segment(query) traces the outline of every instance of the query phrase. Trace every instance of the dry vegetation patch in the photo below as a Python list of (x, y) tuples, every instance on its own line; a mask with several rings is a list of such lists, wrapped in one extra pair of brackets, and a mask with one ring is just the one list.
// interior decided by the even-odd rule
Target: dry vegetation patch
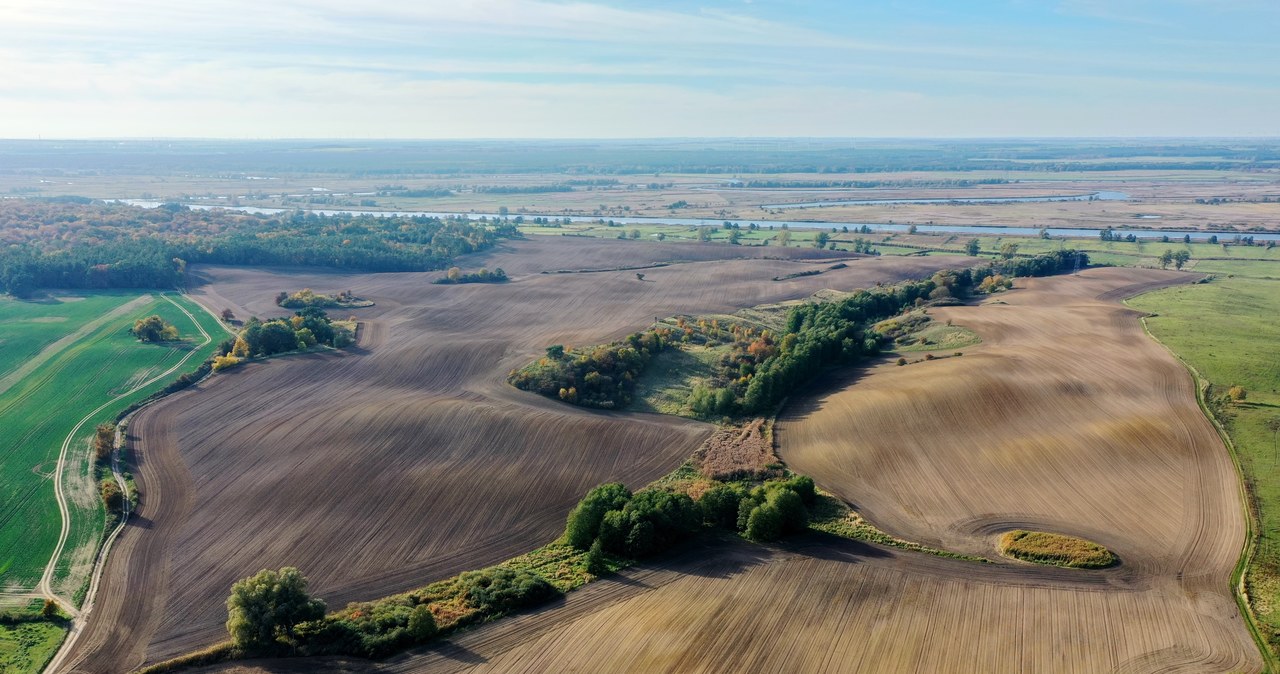
[(1073, 568), (1097, 569), (1112, 566), (1118, 561), (1114, 554), (1101, 545), (1076, 537), (1054, 533), (1020, 530), (1014, 530), (1001, 535), (999, 539), (999, 549), (1001, 554), (1024, 561)]
[(755, 480), (783, 476), (783, 467), (773, 448), (772, 423), (762, 418), (758, 418), (743, 426), (718, 429), (694, 454), (694, 461), (701, 473), (711, 479), (726, 481), (744, 479)]

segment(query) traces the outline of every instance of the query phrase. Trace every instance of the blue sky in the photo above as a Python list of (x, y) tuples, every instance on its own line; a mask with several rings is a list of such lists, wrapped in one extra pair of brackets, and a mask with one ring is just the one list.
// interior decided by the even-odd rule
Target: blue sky
[(1280, 136), (1280, 3), (1273, 0), (1113, 0), (906, 2), (732, 0), (723, 2), (498, 0), (227, 0), (222, 2), (133, 0), (0, 0), (0, 137), (468, 138), (738, 136), (946, 137), (1057, 136)]

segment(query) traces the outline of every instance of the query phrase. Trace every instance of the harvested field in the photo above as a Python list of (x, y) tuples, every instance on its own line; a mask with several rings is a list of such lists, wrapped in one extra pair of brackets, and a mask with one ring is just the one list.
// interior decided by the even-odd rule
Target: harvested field
[[(308, 575), (313, 590), (335, 607), (408, 589), (469, 569), (494, 563), (555, 539), (571, 506), (590, 487), (614, 479), (637, 487), (674, 469), (710, 434), (707, 424), (664, 416), (586, 411), (516, 390), (505, 384), (506, 375), (553, 343), (590, 344), (616, 339), (663, 315), (730, 311), (755, 304), (802, 298), (824, 287), (850, 288), (917, 277), (971, 262), (972, 258), (856, 259), (848, 268), (783, 282), (769, 280), (804, 267), (804, 261), (714, 258), (765, 254), (809, 257), (818, 252), (567, 239), (518, 242), (459, 263), (462, 267), (503, 267), (513, 278), (508, 284), (430, 285), (437, 273), (343, 274), (215, 268), (195, 270), (210, 282), (193, 293), (215, 312), (229, 307), (240, 317), (284, 314), (272, 301), (279, 290), (302, 287), (351, 289), (377, 306), (350, 311), (362, 321), (358, 346), (347, 351), (277, 359), (221, 374), (140, 413), (128, 431), (143, 503), (108, 561), (96, 609), (61, 671), (116, 672), (208, 645), (224, 637), (225, 599), (231, 582), (265, 567), (296, 565)], [(641, 260), (666, 261), (687, 253), (707, 260), (651, 269), (642, 283), (627, 271), (580, 274), (539, 274), (548, 269), (622, 267)]]
[[(794, 468), (861, 508), (873, 523), (900, 537), (995, 558), (988, 566), (814, 535), (779, 549), (730, 542), (700, 549), (587, 586), (557, 605), (462, 634), (441, 645), (378, 664), (378, 672), (529, 671), (827, 671), (1057, 672), (1260, 671), (1263, 665), (1230, 594), (1229, 575), (1245, 536), (1242, 506), (1228, 455), (1196, 406), (1191, 380), (1171, 356), (1141, 332), (1136, 313), (1115, 302), (1136, 290), (1185, 281), (1187, 274), (1099, 268), (1073, 277), (1019, 281), (1026, 289), (1000, 295), (979, 306), (936, 309), (937, 316), (975, 330), (984, 341), (961, 358), (864, 369), (854, 383), (835, 376), (827, 391), (797, 402), (778, 424), (779, 453)], [(1086, 537), (1116, 551), (1122, 564), (1102, 571), (1062, 569), (999, 561), (993, 552), (998, 534), (1021, 527), (1059, 531)], [(222, 672), (371, 671), (366, 661), (260, 662), (208, 670)]]

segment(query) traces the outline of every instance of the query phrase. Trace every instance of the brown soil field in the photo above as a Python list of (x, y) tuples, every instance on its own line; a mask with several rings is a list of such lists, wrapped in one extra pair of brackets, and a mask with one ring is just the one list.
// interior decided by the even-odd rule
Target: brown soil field
[[(819, 252), (564, 238), (514, 242), (459, 264), (505, 268), (514, 280), (504, 285), (431, 286), (438, 273), (338, 274), (292, 270), (198, 269), (207, 282), (191, 292), (215, 312), (229, 307), (240, 317), (284, 314), (272, 301), (280, 289), (310, 287), (321, 293), (349, 289), (377, 305), (349, 311), (361, 321), (359, 343), (345, 352), (310, 354), (255, 363), (220, 375), (142, 411), (129, 428), (129, 450), (142, 495), (140, 507), (107, 562), (95, 610), (61, 671), (121, 672), (225, 639), (225, 600), (232, 582), (262, 568), (297, 565), (331, 607), (403, 591), (466, 570), (492, 564), (555, 539), (571, 506), (592, 486), (616, 479), (638, 487), (677, 467), (711, 433), (711, 426), (674, 417), (586, 411), (513, 389), (504, 382), (508, 371), (540, 355), (548, 343), (589, 344), (617, 339), (659, 316), (716, 312), (804, 297), (824, 287), (852, 288), (928, 275), (937, 269), (972, 263), (972, 258), (854, 259), (846, 269), (779, 283), (769, 279), (806, 268), (802, 259), (723, 259), (771, 254), (800, 258), (825, 255)], [(674, 260), (695, 260), (650, 270), (640, 282), (632, 271), (540, 275), (543, 270), (614, 267)]]
[[(778, 548), (723, 541), (593, 584), (550, 607), (459, 635), (442, 644), (375, 665), (351, 660), (246, 663), (207, 671), (248, 673), (310, 671), (450, 672), (464, 671), (1200, 672), (1258, 672), (1263, 664), (1231, 597), (1229, 575), (1245, 536), (1242, 504), (1229, 456), (1196, 405), (1190, 377), (1170, 354), (1143, 334), (1135, 312), (1118, 303), (1122, 296), (1195, 277), (1151, 270), (1093, 269), (1076, 276), (1018, 281), (1022, 289), (989, 298), (980, 305), (931, 310), (936, 318), (974, 329), (985, 341), (962, 356), (897, 367), (890, 362), (829, 378), (825, 388), (793, 404), (776, 425), (780, 456), (861, 510), (871, 522), (900, 537), (994, 559), (984, 565), (813, 535)], [(1023, 527), (1087, 537), (1117, 552), (1121, 565), (1097, 571), (1052, 568), (999, 559), (994, 550), (999, 533)]]

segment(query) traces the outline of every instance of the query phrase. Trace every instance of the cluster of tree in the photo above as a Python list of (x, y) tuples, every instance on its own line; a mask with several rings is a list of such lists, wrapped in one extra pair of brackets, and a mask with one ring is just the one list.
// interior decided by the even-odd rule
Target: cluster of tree
[(888, 187), (967, 187), (979, 185), (1008, 184), (1008, 179), (991, 178), (987, 179), (961, 179), (955, 180), (945, 179), (924, 181), (920, 180), (866, 180), (862, 181), (840, 180), (753, 180), (728, 183), (730, 187), (758, 188), (851, 188), (864, 189)]
[(1106, 242), (1115, 241), (1134, 242), (1138, 241), (1136, 235), (1132, 234), (1122, 235), (1116, 232), (1111, 228), (1109, 227), (1099, 232), (1100, 240)]
[(327, 216), (300, 211), (283, 214), (248, 214), (225, 210), (193, 210), (180, 205), (168, 205), (152, 209), (96, 202), (89, 204), (6, 199), (0, 203), (0, 291), (22, 296), (40, 288), (174, 287), (183, 285), (187, 263), (247, 265), (309, 265), (367, 271), (419, 271), (445, 268), (454, 257), (490, 247), (500, 238), (520, 236), (512, 222), (428, 217), (380, 217), (344, 214)]
[[(664, 550), (698, 532), (702, 520), (699, 508), (689, 496), (660, 489), (646, 489), (634, 494), (622, 484), (612, 483), (592, 489), (570, 514), (566, 523), (566, 541), (577, 549), (590, 551), (593, 558), (607, 552), (639, 559)], [(588, 567), (597, 564), (592, 560), (588, 560)]]
[(102, 462), (106, 460), (114, 449), (116, 426), (111, 423), (103, 423), (96, 426), (93, 442), (94, 456), (96, 461)]
[(1162, 269), (1167, 268), (1170, 264), (1174, 264), (1176, 269), (1181, 270), (1190, 259), (1190, 252), (1184, 249), (1175, 252), (1167, 248), (1158, 258), (1158, 260)]
[(489, 186), (477, 186), (472, 189), (476, 193), (503, 194), (530, 194), (547, 193), (570, 192), (574, 189), (572, 185), (565, 183), (554, 183), (556, 184), (524, 186), (501, 185)]
[[(324, 602), (308, 594), (306, 580), (296, 568), (286, 567), (277, 571), (265, 570), (234, 584), (228, 602), (228, 630), (234, 648), (246, 655), (268, 655), (290, 653), (307, 656), (344, 655), (377, 658), (429, 641), (438, 635), (439, 627), (426, 597), (413, 593), (348, 605), (345, 610), (326, 616)], [(453, 582), (453, 591), (460, 597), (462, 606), (470, 610), (469, 621), (480, 622), (553, 599), (562, 593), (545, 579), (530, 571), (493, 567), (488, 569), (460, 574)]]
[(123, 492), (114, 477), (108, 477), (101, 480), (100, 485), (100, 496), (105, 507), (108, 513), (118, 513), (123, 510), (124, 498)]
[(497, 283), (505, 283), (510, 279), (502, 268), (497, 268), (491, 272), (484, 267), (473, 273), (463, 273), (459, 267), (451, 267), (445, 277), (434, 280), (433, 283), (438, 284)]
[(1030, 257), (1008, 259), (994, 263), (991, 268), (990, 275), (999, 274), (1017, 277), (1039, 277), (1071, 272), (1077, 268), (1088, 267), (1089, 261), (1087, 253), (1071, 249), (1050, 252)]
[[(335, 295), (318, 294), (308, 287), (291, 294), (283, 290), (276, 296), (275, 301), (278, 306), (297, 309), (309, 307), (328, 308), (351, 306), (362, 301), (359, 297), (355, 296), (351, 290), (340, 291)], [(228, 320), (224, 315), (224, 319)]]
[(620, 483), (605, 484), (590, 491), (567, 517), (564, 539), (571, 546), (588, 552), (588, 570), (597, 574), (605, 553), (636, 559), (657, 554), (709, 528), (719, 528), (740, 533), (753, 541), (770, 541), (805, 530), (808, 522), (808, 508), (817, 499), (814, 484), (809, 477), (795, 476), (788, 479), (773, 480), (754, 487), (741, 483), (716, 483), (695, 501), (686, 494), (659, 488), (649, 488), (633, 493)]
[(640, 333), (634, 333), (621, 341), (577, 351), (567, 351), (561, 344), (549, 347), (545, 356), (534, 363), (510, 374), (509, 382), (519, 388), (584, 406), (611, 409), (623, 407), (630, 402), (636, 380), (655, 355), (669, 346), (670, 330), (656, 329)]
[(435, 198), (452, 196), (454, 191), (446, 188), (432, 189), (410, 189), (402, 187), (395, 189), (378, 189), (377, 196), (390, 197), (423, 198)]
[(162, 342), (175, 341), (179, 339), (179, 334), (177, 328), (165, 321), (158, 315), (152, 315), (136, 321), (130, 331), (139, 341), (148, 342)]
[(232, 344), (230, 350), (214, 356), (211, 367), (216, 372), (235, 366), (248, 358), (269, 356), (313, 347), (319, 344), (341, 348), (348, 345), (351, 337), (347, 331), (337, 329), (324, 310), (317, 307), (308, 307), (298, 311), (291, 317), (262, 321), (256, 317), (250, 318)]

